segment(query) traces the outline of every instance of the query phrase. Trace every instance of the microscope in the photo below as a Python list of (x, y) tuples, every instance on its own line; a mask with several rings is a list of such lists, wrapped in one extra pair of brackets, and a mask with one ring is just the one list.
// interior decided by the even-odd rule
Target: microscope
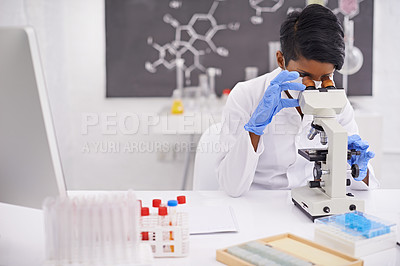
[[(354, 155), (361, 155), (355, 150), (348, 150), (348, 132), (336, 121), (336, 116), (342, 112), (347, 103), (347, 98), (344, 89), (340, 89), (335, 87), (332, 81), (328, 78), (323, 79), (321, 88), (316, 88), (314, 82), (309, 78), (304, 78), (302, 82), (306, 84), (306, 89), (299, 95), (299, 104), (302, 111), (305, 115), (313, 115), (313, 120), (310, 131), (307, 137), (311, 141), (319, 133), (321, 145), (327, 145), (327, 148), (307, 149), (299, 149), (298, 153), (307, 160), (314, 163), (313, 175), (315, 180), (309, 181), (307, 186), (294, 188), (291, 191), (292, 202), (298, 207), (308, 216), (313, 220), (320, 217), (336, 214), (340, 214), (355, 210), (364, 211), (364, 201), (357, 199), (350, 193), (346, 193), (346, 186), (350, 186), (350, 180), (347, 179), (347, 160)], [(358, 178), (359, 172), (358, 165), (354, 164), (351, 168), (351, 175)]]

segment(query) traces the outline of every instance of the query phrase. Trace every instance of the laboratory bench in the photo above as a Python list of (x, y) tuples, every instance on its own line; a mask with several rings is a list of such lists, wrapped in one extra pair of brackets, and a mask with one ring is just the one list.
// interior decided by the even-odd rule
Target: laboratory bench
[[(216, 250), (249, 241), (283, 233), (291, 233), (307, 239), (313, 240), (314, 234), (314, 223), (292, 204), (289, 190), (253, 190), (238, 198), (233, 198), (220, 191), (136, 191), (135, 193), (138, 199), (142, 199), (143, 203), (149, 205), (152, 198), (170, 199), (180, 195), (186, 195), (187, 199), (186, 208), (200, 206), (231, 206), (238, 225), (238, 232), (194, 235), (190, 235), (190, 249), (189, 256), (182, 258), (154, 258), (154, 265), (223, 265), (216, 261)], [(41, 265), (45, 257), (43, 219), (43, 214), (41, 210), (0, 203), (0, 265), (30, 265)], [(365, 212), (400, 224), (400, 189), (379, 189), (370, 191), (352, 191), (355, 196), (365, 200)], [(364, 265), (400, 265), (400, 246), (363, 257)], [(70, 191), (70, 195), (75, 195), (97, 193), (93, 191)], [(203, 217), (205, 223), (213, 223), (213, 217)]]

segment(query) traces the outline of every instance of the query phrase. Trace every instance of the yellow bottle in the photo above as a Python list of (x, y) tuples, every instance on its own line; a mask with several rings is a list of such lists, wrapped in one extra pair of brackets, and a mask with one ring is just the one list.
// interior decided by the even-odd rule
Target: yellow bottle
[(172, 114), (182, 114), (184, 112), (184, 108), (183, 103), (181, 99), (174, 99), (172, 104), (171, 111)]

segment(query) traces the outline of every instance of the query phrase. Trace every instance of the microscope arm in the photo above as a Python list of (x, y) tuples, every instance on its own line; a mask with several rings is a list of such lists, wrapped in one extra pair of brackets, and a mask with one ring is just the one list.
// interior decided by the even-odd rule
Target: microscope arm
[(328, 137), (329, 144), (328, 145), (328, 152), (326, 162), (322, 164), (322, 170), (326, 170), (330, 173), (322, 177), (325, 182), (325, 188), (326, 194), (333, 198), (344, 197), (346, 193), (347, 164), (347, 143), (348, 135), (346, 130), (339, 123), (336, 119), (336, 117), (320, 118), (315, 117), (314, 120), (315, 123), (321, 125)]

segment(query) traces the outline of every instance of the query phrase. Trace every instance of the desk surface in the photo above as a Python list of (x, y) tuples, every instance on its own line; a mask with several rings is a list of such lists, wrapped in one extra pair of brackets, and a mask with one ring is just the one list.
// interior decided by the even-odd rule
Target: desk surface
[[(187, 195), (187, 207), (198, 205), (230, 205), (234, 210), (239, 228), (239, 233), (228, 233), (204, 235), (190, 235), (190, 255), (185, 258), (177, 258), (155, 259), (155, 265), (222, 265), (215, 260), (216, 249), (222, 248), (247, 241), (287, 232), (288, 232), (313, 240), (314, 224), (299, 210), (292, 204), (289, 191), (285, 190), (279, 191), (263, 191), (252, 191), (239, 198), (232, 198), (220, 191), (137, 191), (136, 194), (138, 198), (143, 200), (144, 204), (150, 205), (150, 200), (155, 197), (165, 199), (174, 198), (178, 195)], [(44, 236), (42, 211), (0, 203), (0, 265), (41, 265), (44, 258)], [(395, 222), (400, 223), (400, 189), (388, 190), (360, 191), (353, 193), (358, 197), (366, 200), (366, 212)], [(364, 257), (365, 265), (400, 265), (400, 246), (392, 249)], [(212, 222), (212, 217), (204, 217), (205, 222)], [(82, 192), (71, 192), (81, 194)]]

